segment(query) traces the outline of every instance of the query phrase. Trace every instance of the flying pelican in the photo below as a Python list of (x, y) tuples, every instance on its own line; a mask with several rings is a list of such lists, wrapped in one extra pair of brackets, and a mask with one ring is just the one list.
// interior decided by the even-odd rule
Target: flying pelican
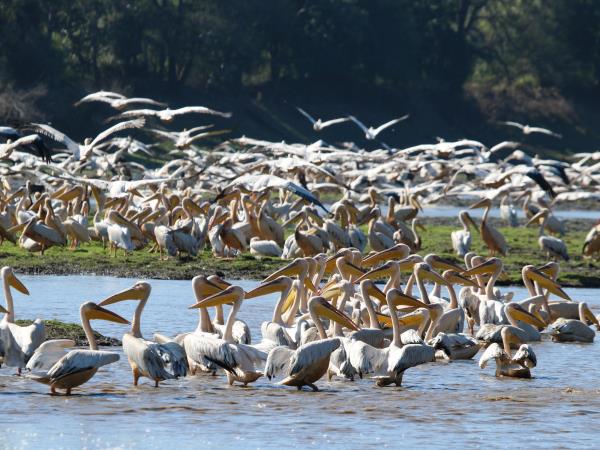
[(544, 231), (551, 211), (546, 208), (542, 208), (539, 212), (530, 219), (526, 224), (529, 225), (539, 221), (540, 223), (539, 236), (538, 243), (541, 250), (545, 252), (547, 257), (559, 258), (559, 257), (567, 261), (570, 259), (566, 245), (560, 238), (546, 235)]
[(176, 342), (169, 342), (160, 344), (144, 339), (141, 332), (141, 315), (151, 293), (151, 286), (148, 282), (139, 281), (132, 287), (111, 296), (100, 302), (98, 306), (105, 306), (126, 300), (138, 300), (139, 304), (136, 308), (129, 333), (125, 333), (122, 340), (124, 352), (132, 369), (134, 386), (138, 386), (139, 377), (147, 377), (155, 382), (155, 387), (158, 387), (160, 381), (178, 378), (187, 374), (188, 366), (185, 350)]
[(504, 237), (501, 233), (487, 222), (488, 217), (492, 204), (491, 199), (485, 198), (469, 207), (470, 209), (481, 208), (485, 208), (484, 214), (481, 220), (480, 229), (480, 234), (482, 239), (489, 250), (491, 255), (493, 256), (499, 253), (503, 256), (506, 256), (508, 251), (508, 246)]
[(132, 98), (127, 98), (119, 94), (101, 91), (87, 95), (74, 104), (78, 106), (84, 103), (93, 102), (95, 101), (109, 104), (113, 109), (122, 110), (133, 104), (146, 104), (161, 107), (166, 107), (167, 105), (149, 98), (140, 98), (136, 97)]
[(93, 139), (86, 138), (83, 145), (77, 143), (65, 134), (46, 124), (39, 124), (33, 123), (32, 126), (38, 133), (46, 136), (62, 144), (72, 153), (73, 157), (77, 160), (90, 158), (95, 147), (109, 136), (117, 132), (125, 129), (138, 128), (142, 128), (145, 124), (144, 120), (137, 119), (118, 123), (100, 133)]
[(383, 124), (376, 128), (372, 127), (368, 127), (360, 121), (354, 116), (349, 116), (349, 119), (357, 125), (365, 134), (365, 138), (368, 140), (374, 140), (380, 132), (400, 122), (409, 118), (408, 114), (401, 117), (392, 120)]
[(514, 356), (511, 356), (511, 344), (518, 344), (519, 340), (514, 338), (509, 329), (506, 328), (501, 331), (503, 348), (496, 341), (490, 345), (482, 355), (479, 362), (480, 369), (484, 369), (490, 360), (494, 358), (496, 365), (496, 377), (503, 376), (521, 378), (531, 378), (530, 369), (537, 365), (537, 359), (532, 347), (526, 344), (522, 344)]
[(0, 324), (0, 346), (3, 353), (4, 365), (11, 367), (16, 367), (19, 375), (36, 350), (45, 339), (45, 329), (43, 321), (37, 318), (32, 325), (26, 326), (21, 326), (14, 323), (15, 319), (15, 312), (12, 294), (11, 287), (15, 289), (22, 294), (29, 295), (29, 291), (15, 275), (11, 267), (5, 266), (0, 271), (0, 276), (2, 280), (6, 306), (3, 310), (5, 314)]
[(39, 372), (32, 372), (26, 375), (36, 381), (50, 386), (50, 390), (53, 395), (57, 393), (56, 389), (66, 390), (66, 395), (71, 395), (72, 389), (85, 383), (91, 379), (100, 367), (119, 361), (119, 354), (111, 352), (99, 350), (89, 320), (98, 319), (124, 324), (130, 324), (127, 320), (116, 314), (91, 302), (81, 304), (80, 313), (82, 325), (89, 343), (90, 350), (75, 349), (69, 352), (60, 359), (47, 371)]
[(333, 119), (327, 121), (323, 121), (319, 118), (320, 119), (314, 119), (311, 115), (301, 108), (297, 107), (296, 109), (305, 117), (310, 121), (315, 131), (321, 131), (325, 128), (333, 125), (350, 121), (350, 118), (346, 117)]
[(300, 391), (303, 386), (309, 386), (314, 392), (319, 390), (315, 383), (327, 373), (331, 355), (341, 344), (340, 338), (328, 338), (322, 322), (318, 316), (322, 316), (334, 321), (351, 330), (359, 330), (349, 317), (331, 305), (322, 297), (313, 297), (308, 301), (309, 314), (318, 331), (320, 340), (315, 341), (304, 344), (294, 350), (284, 346), (277, 347), (270, 351), (265, 366), (265, 373), (269, 379), (280, 374), (286, 375), (280, 384), (288, 386), (296, 386)]
[(459, 212), (459, 220), (463, 226), (463, 230), (456, 230), (451, 233), (451, 237), (453, 248), (458, 256), (464, 257), (470, 250), (471, 244), (471, 235), (469, 225), (473, 225), (476, 230), (478, 230), (477, 224), (473, 220), (467, 211), (463, 210)]
[(173, 121), (175, 117), (187, 114), (194, 113), (214, 115), (220, 116), (226, 118), (230, 118), (232, 114), (229, 112), (222, 112), (202, 106), (189, 106), (176, 109), (168, 109), (161, 110), (141, 109), (126, 111), (108, 120), (126, 118), (153, 117), (156, 117), (162, 121), (168, 123)]
[(539, 127), (535, 127), (528, 125), (524, 125), (517, 122), (511, 121), (499, 122), (504, 125), (515, 127), (521, 130), (523, 134), (527, 135), (535, 133), (545, 134), (559, 139), (563, 136), (548, 129)]

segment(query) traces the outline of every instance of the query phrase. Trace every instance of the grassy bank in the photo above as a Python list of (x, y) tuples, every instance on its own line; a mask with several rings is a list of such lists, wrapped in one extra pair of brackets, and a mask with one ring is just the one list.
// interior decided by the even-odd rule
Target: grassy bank
[[(71, 323), (66, 323), (56, 320), (44, 320), (46, 335), (46, 340), (57, 339), (70, 339), (75, 341), (76, 346), (85, 346), (89, 345), (83, 329), (80, 325)], [(98, 345), (103, 346), (118, 346), (122, 345), (120, 340), (113, 338), (104, 336), (97, 332), (94, 332), (95, 337)], [(31, 324), (32, 320), (16, 320), (15, 322), (19, 325), (26, 326)]]
[[(158, 255), (149, 253), (145, 250), (135, 252), (126, 258), (120, 253), (118, 258), (111, 258), (105, 250), (97, 243), (87, 244), (74, 251), (61, 248), (51, 248), (42, 256), (31, 254), (9, 243), (5, 243), (0, 248), (0, 264), (12, 266), (17, 272), (33, 274), (86, 274), (109, 275), (121, 277), (165, 279), (190, 279), (195, 275), (212, 274), (220, 270), (228, 279), (261, 279), (287, 262), (274, 258), (256, 259), (248, 254), (231, 260), (215, 259), (209, 251), (205, 251), (197, 258), (192, 259), (159, 261)], [(600, 262), (581, 258), (581, 250), (589, 224), (583, 221), (577, 221), (569, 225), (569, 231), (564, 238), (571, 255), (571, 261), (561, 263), (560, 281), (566, 286), (577, 286), (600, 287)], [(536, 228), (519, 228), (500, 228), (506, 238), (510, 248), (509, 254), (504, 260), (509, 277), (504, 283), (521, 284), (520, 269), (527, 264), (540, 264), (545, 262), (545, 257), (538, 248)], [(422, 233), (423, 246), (420, 254), (435, 253), (451, 259), (458, 260), (453, 253), (450, 238), (451, 231), (458, 228), (454, 223), (456, 219), (424, 219), (427, 230)], [(487, 251), (477, 234), (473, 234), (473, 243), (472, 250), (485, 255)]]

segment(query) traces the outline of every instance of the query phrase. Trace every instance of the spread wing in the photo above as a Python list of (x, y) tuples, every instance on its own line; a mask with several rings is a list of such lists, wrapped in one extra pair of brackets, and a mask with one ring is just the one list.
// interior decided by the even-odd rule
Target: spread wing
[(91, 143), (89, 148), (92, 148), (100, 142), (109, 136), (117, 132), (125, 129), (136, 128), (142, 128), (145, 124), (145, 119), (141, 118), (133, 120), (121, 122), (114, 125), (97, 135)]
[(59, 360), (64, 356), (67, 348), (75, 347), (75, 341), (68, 339), (56, 339), (54, 340), (50, 340), (43, 343), (38, 347), (28, 362), (26, 368), (31, 371), (47, 371)]
[(48, 125), (44, 124), (40, 124), (32, 123), (31, 125), (33, 129), (37, 132), (58, 142), (63, 144), (69, 151), (71, 151), (76, 159), (80, 159), (80, 146), (74, 141), (65, 134)]
[(193, 113), (197, 113), (215, 115), (227, 118), (231, 117), (232, 114), (229, 112), (222, 112), (215, 110), (202, 106), (189, 106), (170, 111), (173, 116), (186, 114)]
[(288, 376), (290, 369), (290, 363), (296, 351), (284, 346), (280, 346), (270, 350), (265, 366), (265, 375), (270, 379), (280, 376)]
[(303, 372), (310, 369), (314, 364), (320, 361), (324, 358), (329, 358), (332, 352), (336, 350), (340, 345), (340, 338), (331, 338), (307, 343), (302, 345), (295, 351), (290, 363), (290, 370), (289, 375), (301, 377)]
[(107, 351), (91, 350), (73, 350), (64, 356), (51, 367), (47, 374), (50, 379), (58, 379), (80, 372), (91, 369), (96, 369), (105, 365), (113, 363), (120, 359), (119, 354)]

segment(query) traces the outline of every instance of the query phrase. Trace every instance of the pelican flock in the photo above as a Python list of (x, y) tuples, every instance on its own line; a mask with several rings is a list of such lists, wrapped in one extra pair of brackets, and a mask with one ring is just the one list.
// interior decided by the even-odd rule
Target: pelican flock
[[(99, 349), (90, 322), (95, 319), (124, 324), (123, 348), (135, 387), (147, 378), (156, 387), (185, 377), (224, 373), (229, 385), (249, 385), (264, 377), (282, 386), (319, 390), (327, 379), (367, 379), (378, 387), (401, 385), (406, 377), (419, 376), (413, 367), (432, 363), (441, 374), (446, 366), (439, 361), (472, 360), (480, 352), (479, 366), (484, 369), (493, 359), (497, 376), (535, 378), (536, 343), (544, 339), (561, 342), (592, 342), (600, 324), (586, 303), (573, 301), (560, 285), (558, 262), (578, 253), (591, 260), (600, 254), (600, 230), (597, 223), (589, 232), (581, 249), (567, 248), (568, 229), (554, 214), (558, 204), (577, 200), (597, 202), (600, 198), (600, 155), (577, 154), (571, 163), (528, 155), (517, 142), (507, 141), (489, 146), (471, 139), (430, 143), (404, 148), (361, 149), (355, 144), (332, 145), (320, 140), (309, 145), (230, 137), (213, 145), (217, 136), (232, 134), (231, 113), (203, 106), (170, 107), (161, 101), (100, 90), (81, 98), (76, 107), (110, 107), (121, 121), (89, 139), (77, 140), (49, 125), (33, 123), (18, 129), (0, 126), (0, 137), (6, 140), (0, 149), (0, 246), (18, 246), (42, 259), (50, 247), (74, 252), (98, 241), (113, 258), (143, 252), (155, 253), (157, 260), (264, 258), (287, 260), (249, 291), (213, 273), (200, 273), (191, 280), (189, 310), (173, 308), (172, 314), (198, 314), (197, 328), (174, 336), (142, 335), (142, 311), (152, 308), (152, 285), (144, 280), (111, 295), (82, 303), (79, 312), (90, 349), (77, 349), (69, 339), (47, 340), (41, 318), (28, 327), (15, 324), (15, 313), (29, 292), (10, 266), (0, 270), (6, 304), (0, 308), (0, 355), (3, 364), (22, 376), (68, 393), (90, 381), (102, 366), (119, 363), (119, 353)], [(504, 261), (516, 245), (495, 226), (491, 211), (498, 203), (502, 219), (511, 227), (539, 224), (539, 245), (547, 260), (541, 265), (526, 264), (520, 273), (529, 296), (520, 299), (495, 285), (506, 273)], [(424, 208), (449, 200), (471, 206), (457, 214), (461, 228), (449, 231), (444, 245), (458, 256), (452, 261), (434, 253), (420, 254), (427, 237), (422, 218)], [(297, 107), (317, 133), (334, 126), (341, 131), (349, 122), (361, 128), (365, 141), (374, 141), (383, 132), (391, 134), (408, 114), (370, 128), (351, 115), (324, 121)], [(261, 326), (261, 336), (252, 336), (243, 316), (268, 293), (279, 298)], [(504, 122), (526, 134), (561, 137), (548, 129)], [(137, 302), (131, 323), (112, 310), (126, 301)], [(164, 161), (158, 166), (139, 162), (141, 154)], [(183, 117), (196, 125), (188, 129), (173, 129)], [(488, 255), (474, 253), (474, 241), (488, 248)], [(517, 210), (520, 201), (526, 223), (520, 222)], [(481, 218), (471, 212), (483, 208)]]

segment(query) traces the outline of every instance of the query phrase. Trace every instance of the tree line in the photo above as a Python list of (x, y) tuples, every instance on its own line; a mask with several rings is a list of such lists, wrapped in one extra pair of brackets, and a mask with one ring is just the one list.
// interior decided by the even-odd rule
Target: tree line
[(600, 74), (600, 2), (593, 0), (149, 0), (55, 0), (48, 2), (33, 0), (4, 0), (0, 15), (0, 86), (24, 89), (42, 85), (51, 90), (67, 85), (83, 91), (86, 87), (123, 86), (133, 88), (159, 84), (168, 88), (189, 87), (236, 93), (255, 86), (310, 85), (315, 83), (358, 84), (409, 91), (424, 91), (438, 93), (459, 92), (466, 88), (500, 91), (517, 87), (583, 94), (596, 91)]

